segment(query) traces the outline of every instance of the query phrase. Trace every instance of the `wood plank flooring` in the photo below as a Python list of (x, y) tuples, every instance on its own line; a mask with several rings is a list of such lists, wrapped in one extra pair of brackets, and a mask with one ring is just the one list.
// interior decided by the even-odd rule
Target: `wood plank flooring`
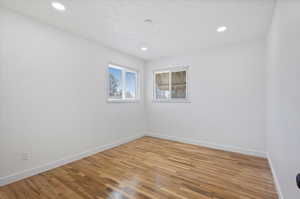
[(69, 164), (17, 182), (0, 188), (0, 199), (124, 199), (138, 198), (145, 199), (153, 198), (158, 199), (228, 199), (278, 199), (275, 189), (271, 173), (266, 159), (206, 148), (193, 145), (149, 137), (143, 137), (127, 144), (111, 149)]

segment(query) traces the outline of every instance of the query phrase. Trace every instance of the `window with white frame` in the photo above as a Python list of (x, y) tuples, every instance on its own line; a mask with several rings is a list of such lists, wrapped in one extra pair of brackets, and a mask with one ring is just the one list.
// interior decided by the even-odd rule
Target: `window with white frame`
[(164, 70), (158, 70), (154, 71), (154, 100), (157, 101), (181, 101), (185, 102), (188, 101), (188, 67), (173, 67), (175, 68), (171, 68)]
[(109, 64), (108, 69), (108, 100), (113, 102), (114, 101), (118, 102), (119, 101), (134, 101), (138, 100), (138, 93), (139, 95), (138, 88), (138, 71), (124, 67), (112, 64)]

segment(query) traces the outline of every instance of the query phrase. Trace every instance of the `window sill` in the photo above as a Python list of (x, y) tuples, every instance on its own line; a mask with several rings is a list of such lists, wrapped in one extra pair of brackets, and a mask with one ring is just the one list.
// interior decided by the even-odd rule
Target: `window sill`
[(127, 99), (107, 99), (107, 103), (139, 103), (140, 100), (138, 99), (131, 99), (133, 100)]
[(188, 99), (180, 99), (176, 100), (172, 99), (174, 100), (153, 100), (154, 103), (190, 103), (192, 102)]

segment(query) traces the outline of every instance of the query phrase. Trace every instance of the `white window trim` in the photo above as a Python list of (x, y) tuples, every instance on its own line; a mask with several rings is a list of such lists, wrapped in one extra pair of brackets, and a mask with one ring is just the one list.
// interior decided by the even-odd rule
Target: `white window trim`
[[(190, 85), (189, 70), (190, 66), (174, 66), (176, 67), (172, 67), (154, 70), (153, 73), (153, 102), (166, 103), (191, 103), (190, 98)], [(159, 73), (164, 73), (168, 72), (169, 74), (169, 85), (170, 96), (171, 94), (172, 87), (171, 84), (172, 79), (171, 77), (171, 73), (173, 72), (177, 72), (180, 71), (186, 71), (186, 98), (184, 99), (173, 99), (172, 100), (171, 95), (169, 99), (157, 99), (156, 96), (156, 74)]]
[[(107, 100), (105, 100), (109, 103), (138, 103), (140, 100), (140, 74), (139, 70), (129, 67), (120, 65), (115, 63), (110, 62), (107, 66), (106, 79), (106, 87)], [(122, 70), (122, 91), (123, 89), (122, 95), (122, 99), (111, 99), (109, 93), (110, 86), (109, 83), (109, 69), (110, 67), (120, 69)], [(134, 99), (125, 98), (125, 94), (126, 86), (125, 76), (126, 72), (131, 72), (136, 73), (136, 98)]]

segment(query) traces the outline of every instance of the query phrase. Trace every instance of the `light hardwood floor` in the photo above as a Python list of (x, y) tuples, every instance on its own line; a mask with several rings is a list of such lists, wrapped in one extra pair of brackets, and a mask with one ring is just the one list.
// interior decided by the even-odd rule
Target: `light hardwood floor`
[(69, 164), (20, 181), (0, 188), (0, 199), (106, 199), (141, 198), (145, 199), (149, 198), (162, 199), (166, 198), (183, 199), (278, 199), (275, 189), (271, 173), (266, 159), (206, 148), (193, 145), (149, 137), (142, 138)]

